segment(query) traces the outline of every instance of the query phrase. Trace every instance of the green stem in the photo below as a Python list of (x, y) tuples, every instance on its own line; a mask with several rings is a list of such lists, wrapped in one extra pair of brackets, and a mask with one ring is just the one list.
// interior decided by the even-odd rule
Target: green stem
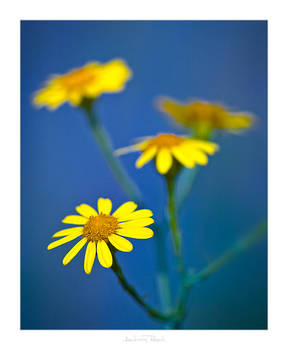
[(174, 324), (172, 328), (179, 328), (180, 324), (184, 317), (184, 313), (185, 307), (190, 289), (200, 282), (204, 280), (224, 266), (228, 264), (242, 253), (247, 250), (253, 246), (263, 237), (267, 234), (267, 220), (265, 220), (255, 228), (251, 232), (240, 239), (231, 247), (219, 257), (198, 273), (194, 274), (187, 278), (185, 284), (184, 284), (179, 298), (177, 310), (178, 318)]
[(139, 295), (134, 288), (134, 287), (129, 284), (124, 276), (121, 268), (116, 259), (115, 254), (113, 257), (113, 264), (111, 268), (116, 275), (121, 285), (127, 293), (129, 293), (132, 298), (142, 307), (143, 307), (148, 314), (152, 317), (160, 321), (165, 322), (169, 321), (173, 316), (172, 314), (170, 315), (163, 314), (148, 305)]
[(179, 270), (183, 275), (185, 270), (182, 256), (181, 239), (181, 233), (178, 225), (178, 221), (175, 202), (175, 175), (166, 175), (165, 177), (167, 185), (168, 199), (168, 217), (174, 245), (175, 254), (178, 260), (178, 266)]
[(120, 184), (127, 195), (132, 199), (137, 202), (141, 202), (141, 197), (140, 192), (136, 186), (129, 178), (127, 174), (119, 160), (114, 156), (112, 143), (106, 131), (99, 121), (99, 119), (92, 109), (92, 104), (88, 104), (86, 105), (82, 105), (83, 110), (84, 110), (94, 135), (103, 154), (112, 172), (117, 180)]
[(171, 297), (169, 277), (167, 272), (168, 270), (165, 253), (166, 251), (164, 247), (164, 243), (163, 230), (159, 228), (159, 229), (156, 228), (154, 237), (156, 245), (156, 253), (158, 269), (157, 276), (157, 281), (161, 304), (161, 310), (166, 313), (171, 312)]
[[(93, 100), (87, 99), (82, 102), (81, 107), (85, 114), (98, 144), (113, 174), (125, 192), (129, 197), (140, 205), (142, 201), (140, 197), (140, 192), (130, 179), (119, 161), (115, 156), (111, 141), (105, 129), (101, 124), (99, 119), (92, 109)], [(165, 250), (163, 248), (163, 243), (164, 239), (163, 234), (158, 226), (154, 225), (155, 229), (155, 240), (157, 253), (158, 275), (158, 285), (160, 298), (163, 312), (167, 312), (170, 311), (171, 299), (169, 280), (167, 271), (168, 271), (165, 254)], [(143, 202), (142, 205), (144, 207)]]
[(193, 169), (184, 169), (180, 175), (179, 184), (180, 184), (176, 199), (177, 203), (177, 206), (180, 210), (183, 205), (191, 192), (196, 180), (198, 174), (200, 170), (200, 166), (196, 165)]
[(201, 271), (188, 279), (186, 284), (186, 288), (190, 288), (199, 282), (204, 280), (216, 271), (229, 263), (242, 253), (251, 247), (263, 237), (267, 234), (267, 221), (265, 220), (259, 225), (255, 228), (247, 235), (242, 238), (237, 242), (217, 259)]

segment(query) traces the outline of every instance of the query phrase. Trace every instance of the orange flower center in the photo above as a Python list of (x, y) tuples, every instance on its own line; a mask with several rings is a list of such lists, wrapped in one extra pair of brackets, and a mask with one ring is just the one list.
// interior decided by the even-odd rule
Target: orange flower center
[(149, 147), (154, 146), (155, 146), (159, 148), (170, 148), (174, 146), (176, 146), (180, 144), (184, 141), (183, 137), (177, 136), (173, 134), (159, 134), (159, 135), (149, 141)]
[(213, 127), (217, 128), (222, 128), (224, 123), (227, 116), (227, 114), (224, 108), (220, 106), (207, 103), (203, 102), (195, 102), (192, 104), (187, 106), (187, 112), (186, 116), (187, 122), (193, 124), (193, 123), (198, 124), (196, 123), (203, 124), (208, 124)]
[(118, 227), (118, 222), (117, 218), (114, 217), (106, 214), (100, 214), (97, 216), (91, 216), (88, 221), (84, 226), (82, 236), (88, 240), (89, 241), (107, 240), (108, 236), (115, 233)]
[(69, 90), (80, 88), (88, 84), (92, 83), (95, 79), (95, 70), (89, 69), (87, 67), (83, 67), (83, 68), (78, 69), (71, 72), (66, 75), (62, 76), (60, 79), (61, 83)]

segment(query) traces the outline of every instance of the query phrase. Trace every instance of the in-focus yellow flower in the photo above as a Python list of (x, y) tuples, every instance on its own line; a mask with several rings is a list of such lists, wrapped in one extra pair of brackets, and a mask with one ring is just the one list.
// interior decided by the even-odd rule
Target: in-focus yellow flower
[(187, 127), (194, 128), (196, 134), (204, 134), (205, 130), (219, 129), (234, 132), (249, 128), (253, 124), (253, 119), (251, 115), (244, 113), (232, 113), (227, 109), (220, 105), (208, 103), (209, 102), (197, 101), (186, 104), (182, 104), (169, 98), (164, 98), (160, 100), (159, 107), (161, 111), (172, 117), (179, 123)]
[(87, 274), (90, 274), (93, 266), (96, 254), (100, 264), (104, 267), (109, 268), (112, 266), (113, 260), (109, 245), (113, 246), (118, 250), (126, 252), (130, 252), (133, 248), (132, 244), (125, 237), (140, 239), (145, 239), (153, 237), (153, 232), (150, 228), (146, 227), (155, 221), (151, 218), (153, 214), (151, 210), (146, 209), (136, 210), (137, 206), (134, 202), (127, 202), (123, 204), (111, 215), (112, 203), (110, 199), (98, 198), (98, 212), (90, 206), (86, 204), (82, 204), (76, 207), (76, 211), (81, 215), (74, 215), (66, 216), (62, 221), (63, 223), (80, 225), (75, 227), (62, 230), (54, 234), (52, 238), (60, 237), (64, 237), (50, 244), (47, 248), (49, 250), (80, 237), (81, 238), (78, 242), (65, 256), (62, 264), (67, 265), (87, 243), (84, 264), (84, 269)]
[(208, 161), (208, 158), (206, 154), (213, 155), (218, 148), (216, 144), (211, 142), (193, 139), (183, 136), (179, 136), (172, 134), (159, 134), (154, 137), (145, 138), (144, 141), (128, 147), (117, 150), (115, 154), (119, 155), (135, 151), (141, 151), (142, 153), (136, 162), (136, 167), (140, 168), (155, 157), (156, 159), (156, 167), (160, 174), (166, 174), (172, 167), (174, 158), (185, 167), (192, 168), (197, 164), (206, 165)]
[(101, 64), (98, 62), (91, 62), (80, 68), (75, 69), (63, 75), (53, 75), (44, 88), (36, 92), (33, 101), (36, 106), (47, 106), (49, 109), (54, 110), (64, 103), (67, 102), (74, 106), (79, 106), (84, 98), (94, 99), (104, 93), (110, 93), (122, 91), (126, 82), (131, 76), (131, 72), (125, 62), (119, 59), (115, 59), (105, 64)]

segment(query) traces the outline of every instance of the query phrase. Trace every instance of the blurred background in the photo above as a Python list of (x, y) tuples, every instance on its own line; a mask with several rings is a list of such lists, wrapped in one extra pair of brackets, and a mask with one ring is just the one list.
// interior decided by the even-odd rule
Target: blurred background
[[(114, 179), (97, 147), (85, 118), (78, 110), (66, 104), (54, 112), (34, 109), (31, 103), (32, 95), (52, 73), (62, 74), (93, 60), (105, 62), (117, 57), (125, 59), (133, 72), (133, 78), (122, 93), (102, 95), (97, 106), (100, 118), (112, 137), (115, 149), (129, 145), (135, 138), (162, 132), (182, 132), (155, 108), (155, 98), (163, 94), (184, 102), (190, 98), (198, 98), (213, 102), (220, 102), (238, 111), (250, 111), (259, 119), (253, 129), (240, 135), (225, 134), (218, 139), (221, 149), (201, 171), (190, 196), (179, 214), (183, 233), (185, 261), (198, 271), (219, 255), (252, 227), (267, 217), (267, 21), (22, 21), (21, 27), (21, 226), (21, 329), (160, 329), (162, 325), (151, 319), (120, 287), (112, 271), (95, 263), (91, 275), (86, 275), (83, 268), (84, 250), (65, 268), (62, 264), (62, 258), (74, 243), (69, 243), (48, 252), (46, 248), (55, 232), (66, 227), (60, 222), (64, 216), (74, 213), (75, 206), (85, 202), (95, 207), (99, 196), (111, 198), (115, 208), (128, 199)], [(267, 242), (263, 240), (254, 247), (193, 289), (190, 294), (187, 316), (183, 325), (184, 329), (265, 329), (267, 325)], [(118, 258), (126, 277), (152, 305), (159, 307), (156, 279), (155, 240), (132, 240), (135, 249), (130, 253), (119, 253)], [(157, 221), (161, 221), (166, 200), (164, 182), (150, 163), (141, 170), (135, 170), (136, 153), (120, 157), (124, 166), (145, 195)], [(169, 262), (174, 298), (177, 290), (176, 264), (171, 257)], [(172, 251), (171, 242), (168, 236), (165, 249)]]

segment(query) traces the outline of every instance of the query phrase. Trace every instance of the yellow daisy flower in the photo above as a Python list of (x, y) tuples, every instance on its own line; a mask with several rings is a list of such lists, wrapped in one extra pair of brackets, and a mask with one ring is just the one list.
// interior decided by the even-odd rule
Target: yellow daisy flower
[(98, 198), (98, 212), (90, 206), (86, 204), (82, 204), (76, 207), (76, 211), (81, 215), (74, 215), (66, 216), (61, 222), (68, 224), (80, 225), (75, 227), (62, 230), (54, 234), (53, 238), (64, 237), (48, 245), (47, 249), (49, 250), (71, 241), (81, 236), (80, 241), (67, 253), (63, 259), (63, 264), (66, 265), (74, 258), (83, 247), (87, 244), (84, 262), (84, 269), (87, 274), (90, 274), (94, 263), (95, 257), (97, 255), (99, 262), (103, 267), (110, 268), (113, 262), (112, 254), (109, 248), (110, 244), (120, 251), (129, 252), (133, 249), (132, 243), (123, 237), (141, 239), (145, 239), (153, 237), (153, 232), (150, 228), (146, 227), (155, 221), (150, 217), (153, 215), (152, 211), (147, 209), (135, 210), (138, 206), (133, 202), (127, 202), (123, 204), (111, 215), (112, 203), (110, 199)]
[(122, 90), (126, 82), (131, 76), (131, 72), (125, 62), (119, 59), (115, 59), (105, 64), (101, 64), (98, 62), (91, 62), (80, 68), (75, 69), (63, 75), (54, 75), (46, 84), (44, 88), (36, 92), (33, 101), (36, 106), (47, 106), (49, 109), (54, 110), (64, 103), (67, 102), (74, 106), (79, 106), (84, 98), (94, 99), (104, 93), (118, 92)]
[(206, 154), (213, 155), (218, 148), (216, 144), (211, 142), (193, 139), (184, 136), (180, 136), (172, 134), (159, 134), (154, 137), (145, 138), (143, 142), (124, 148), (117, 150), (115, 154), (119, 155), (135, 151), (141, 151), (142, 153), (136, 162), (136, 167), (140, 168), (155, 157), (156, 159), (156, 167), (160, 174), (166, 174), (172, 167), (174, 158), (185, 167), (192, 168), (197, 164), (204, 165), (208, 164), (208, 158)]
[(225, 108), (223, 106), (202, 101), (197, 101), (186, 104), (182, 104), (169, 98), (164, 98), (160, 100), (159, 107), (161, 111), (172, 117), (179, 123), (187, 127), (193, 128), (197, 131), (205, 131), (205, 129), (220, 129), (233, 132), (249, 128), (253, 124), (253, 119), (251, 115), (242, 113), (231, 113)]

